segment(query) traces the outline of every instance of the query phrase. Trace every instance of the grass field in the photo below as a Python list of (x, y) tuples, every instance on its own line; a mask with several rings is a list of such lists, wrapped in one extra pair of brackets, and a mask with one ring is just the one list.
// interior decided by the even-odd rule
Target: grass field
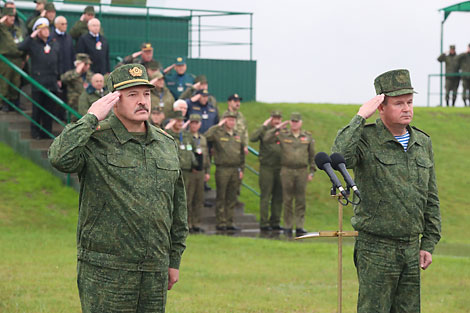
[[(169, 294), (167, 312), (336, 312), (336, 245), (331, 241), (290, 242), (286, 241), (215, 236), (190, 236), (181, 266), (180, 281)], [(77, 193), (61, 184), (58, 179), (15, 154), (6, 145), (0, 144), (0, 312), (80, 312), (75, 272), (76, 262), (75, 235), (78, 201)], [(434, 255), (432, 267), (422, 273), (422, 311), (435, 313), (448, 312), (470, 312), (470, 247), (469, 212), (470, 202), (467, 198), (466, 189), (470, 182), (467, 172), (470, 168), (470, 143), (469, 139), (470, 109), (434, 109), (417, 108), (415, 112), (415, 124), (428, 132), (433, 138), (443, 220), (443, 238)], [(347, 123), (357, 110), (357, 106), (344, 106), (324, 104), (277, 104), (247, 103), (241, 108), (249, 120), (250, 131), (263, 122), (271, 109), (280, 108), (287, 117), (290, 111), (301, 111), (304, 119), (304, 128), (312, 131), (317, 143), (317, 151), (328, 151), (338, 128)], [(336, 203), (328, 197), (329, 185), (326, 175), (318, 172), (308, 189), (308, 211), (306, 228), (312, 231), (336, 228)], [(355, 312), (357, 281), (352, 260), (352, 245), (348, 244), (344, 249), (344, 312)], [(258, 199), (247, 190), (243, 190), (242, 198), (250, 212), (257, 213)], [(257, 186), (256, 177), (247, 173), (246, 180), (251, 186)], [(348, 229), (351, 208), (347, 208), (344, 222)], [(247, 162), (256, 167), (257, 161), (250, 156)]]

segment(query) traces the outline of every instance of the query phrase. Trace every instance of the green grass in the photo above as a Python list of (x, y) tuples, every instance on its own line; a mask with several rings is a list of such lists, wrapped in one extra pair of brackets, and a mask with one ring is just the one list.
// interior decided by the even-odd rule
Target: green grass
[[(329, 240), (299, 242), (215, 236), (190, 236), (187, 242), (180, 273), (180, 281), (170, 293), (167, 312), (336, 312), (336, 246), (333, 239)], [(75, 231), (78, 207), (78, 197), (76, 192), (62, 185), (58, 179), (15, 154), (6, 145), (0, 144), (0, 312), (81, 312), (76, 284), (76, 264)], [(443, 220), (443, 238), (433, 257), (434, 262), (428, 270), (422, 272), (422, 311), (434, 313), (449, 312), (470, 312), (468, 293), (470, 286), (470, 231), (467, 226), (469, 218), (469, 202), (466, 198), (466, 188), (470, 185), (467, 172), (470, 168), (470, 150), (468, 125), (470, 121), (470, 109), (431, 109), (417, 108), (415, 114), (415, 124), (428, 132), (433, 138)], [(249, 129), (252, 130), (264, 121), (271, 109), (281, 108), (286, 116), (294, 110), (303, 112), (305, 129), (312, 131), (317, 143), (317, 151), (329, 151), (337, 129), (348, 122), (357, 110), (357, 106), (347, 106), (311, 104), (279, 104), (245, 103), (241, 109), (249, 119)], [(310, 231), (336, 229), (337, 203), (328, 197), (329, 183), (325, 173), (317, 173), (307, 192), (308, 208), (307, 227)], [(344, 277), (343, 282), (344, 312), (355, 312), (357, 283), (352, 257), (352, 246), (350, 240), (344, 248)], [(249, 211), (257, 214), (258, 198), (244, 189), (241, 196)], [(345, 228), (350, 229), (349, 219), (352, 209), (348, 207), (345, 212)], [(247, 173), (246, 180), (251, 186), (257, 186), (257, 178)], [(257, 166), (256, 160), (250, 156), (248, 163)]]

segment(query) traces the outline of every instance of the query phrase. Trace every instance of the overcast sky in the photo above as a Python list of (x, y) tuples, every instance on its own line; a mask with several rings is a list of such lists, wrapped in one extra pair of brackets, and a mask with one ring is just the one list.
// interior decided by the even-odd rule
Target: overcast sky
[[(351, 1), (345, 0), (314, 1), (305, 0), (273, 1), (249, 0), (227, 1), (205, 0), (196, 1), (180, 0), (149, 0), (148, 5), (202, 9), (253, 12), (254, 32), (253, 56), (257, 63), (257, 100), (269, 102), (308, 102), (361, 103), (374, 95), (373, 80), (376, 76), (390, 69), (407, 68), (411, 71), (412, 84), (419, 93), (414, 100), (417, 105), (426, 105), (428, 73), (439, 73), (439, 64), (436, 60), (440, 51), (440, 26), (443, 14), (438, 9), (460, 2), (456, 1), (421, 0), (417, 1), (403, 0), (384, 1), (374, 0)], [(464, 52), (470, 40), (470, 13), (452, 13), (445, 24), (445, 51), (450, 44), (456, 44), (458, 53)], [(249, 58), (248, 47), (238, 48), (221, 48), (203, 49), (202, 57)], [(248, 32), (224, 33), (224, 41), (249, 41)], [(433, 91), (438, 92), (438, 78), (433, 78), (432, 83)], [(206, 24), (221, 24), (220, 20), (211, 19)], [(431, 105), (436, 105), (439, 97), (433, 96)], [(246, 26), (248, 19), (238, 21)], [(235, 18), (225, 18), (231, 21), (237, 24)], [(203, 39), (209, 37), (203, 33)]]

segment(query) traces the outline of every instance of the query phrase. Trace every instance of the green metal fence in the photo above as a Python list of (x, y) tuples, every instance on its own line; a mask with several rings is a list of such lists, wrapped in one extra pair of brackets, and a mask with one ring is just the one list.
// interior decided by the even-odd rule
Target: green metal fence
[[(427, 91), (427, 105), (429, 108), (430, 104), (430, 100), (431, 96), (435, 95), (439, 95), (439, 106), (443, 106), (443, 101), (442, 103), (444, 92), (442, 84), (442, 79), (440, 81), (440, 86), (439, 84), (440, 89), (439, 92), (432, 92), (432, 90), (431, 81), (432, 77), (438, 77), (442, 78), (446, 77), (463, 77), (470, 78), (470, 72), (458, 72), (460, 73), (434, 74), (428, 74)], [(458, 93), (459, 96), (462, 93)]]

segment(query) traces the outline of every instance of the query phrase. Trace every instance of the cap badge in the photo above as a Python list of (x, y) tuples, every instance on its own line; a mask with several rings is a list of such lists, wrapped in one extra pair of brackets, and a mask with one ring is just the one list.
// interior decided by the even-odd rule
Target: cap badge
[(140, 68), (136, 67), (131, 68), (133, 69), (129, 69), (129, 72), (131, 76), (136, 77), (141, 77), (143, 73), (143, 72)]
[(239, 97), (238, 94), (234, 94), (234, 97), (237, 98)]
[(177, 60), (177, 62), (181, 62), (184, 60), (180, 57), (178, 57)]

